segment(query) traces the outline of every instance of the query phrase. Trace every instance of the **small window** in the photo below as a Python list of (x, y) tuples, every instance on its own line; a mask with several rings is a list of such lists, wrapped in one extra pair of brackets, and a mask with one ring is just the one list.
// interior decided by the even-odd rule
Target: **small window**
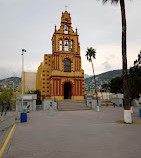
[(65, 59), (64, 62), (64, 72), (71, 72), (71, 61), (69, 59)]
[(65, 39), (64, 44), (65, 51), (68, 51), (69, 49), (69, 44), (67, 39), (66, 41)]
[(28, 102), (24, 101), (23, 104), (25, 106), (27, 106)]
[(59, 40), (59, 51), (62, 51), (62, 40)]
[(64, 25), (64, 34), (68, 34), (68, 26), (66, 25)]

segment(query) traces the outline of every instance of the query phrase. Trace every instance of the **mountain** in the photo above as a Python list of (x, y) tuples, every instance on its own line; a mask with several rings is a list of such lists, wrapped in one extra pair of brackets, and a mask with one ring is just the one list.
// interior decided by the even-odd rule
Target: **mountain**
[(84, 74), (84, 79), (91, 77), (91, 75)]
[[(97, 85), (99, 88), (103, 83), (107, 83), (113, 78), (119, 76), (121, 76), (122, 72), (122, 70), (112, 70), (114, 71), (110, 71), (102, 73), (98, 75), (96, 75)], [(0, 80), (0, 87), (4, 87), (11, 88), (9, 87), (13, 88), (14, 86), (14, 89), (18, 89), (21, 82), (21, 78), (17, 77), (12, 77), (8, 78)], [(93, 76), (90, 76), (86, 74), (84, 74), (85, 82), (85, 88), (92, 87), (90, 88), (94, 88)]]
[(0, 80), (0, 87), (7, 88), (15, 88), (13, 89), (17, 90), (19, 89), (20, 81), (21, 83), (21, 78), (17, 77), (10, 77), (8, 78), (7, 78)]
[[(96, 75), (96, 80), (98, 89), (99, 88), (101, 88), (101, 85), (104, 83), (109, 83), (107, 82), (111, 81), (111, 79), (122, 75), (122, 70), (113, 70), (111, 71), (105, 72), (98, 75)], [(87, 89), (91, 88), (89, 89), (94, 89), (94, 81), (93, 76), (90, 77), (85, 79), (85, 88)]]
[(107, 72), (103, 73), (102, 73), (98, 75), (95, 76), (102, 80), (109, 81), (113, 78), (117, 77), (122, 75), (122, 70), (114, 70), (110, 71)]

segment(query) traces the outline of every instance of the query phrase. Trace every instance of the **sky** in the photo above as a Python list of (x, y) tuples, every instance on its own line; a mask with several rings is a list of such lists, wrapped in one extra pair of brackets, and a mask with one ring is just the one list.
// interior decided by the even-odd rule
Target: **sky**
[[(91, 65), (86, 59), (85, 54), (88, 47), (92, 47), (96, 49), (96, 58), (94, 61), (95, 73), (98, 74), (108, 71), (122, 68), (121, 41), (121, 14), (119, 5), (111, 5), (109, 2), (103, 5), (101, 0), (33, 0), (0, 0), (0, 69), (0, 79), (12, 76), (16, 76), (20, 77), (22, 68), (22, 60), (21, 51), (24, 47), (27, 51), (24, 56), (24, 70), (27, 72), (36, 72), (39, 65), (43, 60), (44, 54), (52, 54), (52, 46), (51, 39), (54, 32), (54, 27), (56, 23), (58, 30), (60, 26), (62, 12), (66, 11), (65, 10), (65, 5), (67, 5), (67, 11), (70, 12), (72, 20), (72, 26), (75, 31), (76, 28), (78, 29), (79, 39), (81, 51), (82, 67), (84, 70), (85, 74), (92, 75), (92, 70)], [(128, 68), (133, 67), (133, 63), (137, 58), (137, 56), (141, 49), (141, 16), (140, 12), (141, 6), (141, 0), (125, 0), (126, 11), (127, 25), (127, 50)]]

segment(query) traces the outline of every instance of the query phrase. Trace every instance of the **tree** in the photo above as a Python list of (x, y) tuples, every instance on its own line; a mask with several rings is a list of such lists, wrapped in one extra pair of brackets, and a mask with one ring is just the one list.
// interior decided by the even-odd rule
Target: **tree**
[(36, 106), (37, 105), (43, 104), (42, 103), (41, 98), (41, 94), (40, 90), (29, 90), (25, 93), (28, 94), (37, 94)]
[(130, 94), (130, 98), (133, 100), (134, 99), (138, 99), (139, 97), (140, 92), (141, 94), (141, 88), (140, 90), (141, 84), (141, 50), (140, 53), (138, 55), (138, 59), (134, 61), (134, 66), (130, 68), (129, 75)]
[(12, 89), (3, 89), (1, 93), (0, 94), (0, 105), (2, 110), (1, 111), (1, 118), (2, 116), (5, 108), (5, 114), (3, 115), (6, 115), (8, 110), (12, 107), (11, 106), (15, 105), (15, 99)]
[(138, 59), (134, 61), (134, 67), (136, 68), (141, 66), (141, 49), (140, 52), (138, 55)]
[(115, 4), (120, 3), (121, 12), (122, 22), (122, 68), (123, 72), (122, 70), (123, 78), (123, 89), (124, 99), (123, 103), (124, 109), (125, 110), (124, 113), (124, 120), (126, 123), (130, 123), (132, 122), (130, 108), (129, 92), (128, 82), (128, 78), (127, 63), (126, 47), (126, 19), (125, 8), (125, 4), (124, 0), (102, 0), (104, 4), (105, 3), (109, 1), (110, 1), (112, 5), (114, 2)]
[(105, 84), (101, 84), (103, 85), (101, 86), (103, 90), (109, 91), (110, 89), (110, 83), (103, 83)]
[(36, 90), (35, 89), (34, 94), (38, 94), (37, 95), (36, 105), (38, 105), (42, 104), (41, 98), (41, 94), (40, 90)]
[(112, 93), (116, 93), (114, 94), (119, 93), (123, 93), (123, 81), (122, 77), (117, 77), (113, 78), (110, 82), (110, 92)]
[[(138, 59), (134, 61), (134, 66), (130, 68), (128, 76), (128, 80), (129, 90), (130, 101), (134, 100), (132, 99), (138, 99), (139, 97), (140, 92), (141, 94), (141, 88), (140, 90), (141, 84), (141, 50), (140, 53), (138, 55)], [(110, 92), (113, 93), (123, 93), (123, 77), (121, 76), (122, 77), (117, 77), (112, 79), (110, 82)]]
[(94, 48), (90, 47), (89, 49), (88, 47), (85, 55), (86, 56), (88, 61), (91, 62), (93, 71), (93, 74), (95, 86), (95, 90), (97, 103), (97, 111), (99, 111), (98, 99), (97, 88), (96, 83), (96, 79), (95, 75), (94, 68), (92, 60), (92, 58), (95, 59), (96, 54), (96, 50)]

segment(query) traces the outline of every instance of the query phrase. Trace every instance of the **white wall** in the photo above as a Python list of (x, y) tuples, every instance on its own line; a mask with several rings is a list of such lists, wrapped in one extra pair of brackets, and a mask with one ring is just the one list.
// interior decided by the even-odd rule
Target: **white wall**
[(57, 108), (57, 103), (52, 100), (44, 100), (43, 103), (43, 110), (47, 110), (52, 109), (56, 110)]
[(24, 80), (25, 86), (25, 92), (27, 92), (29, 90), (36, 90), (36, 73), (34, 72), (24, 72), (25, 78), (25, 82)]

